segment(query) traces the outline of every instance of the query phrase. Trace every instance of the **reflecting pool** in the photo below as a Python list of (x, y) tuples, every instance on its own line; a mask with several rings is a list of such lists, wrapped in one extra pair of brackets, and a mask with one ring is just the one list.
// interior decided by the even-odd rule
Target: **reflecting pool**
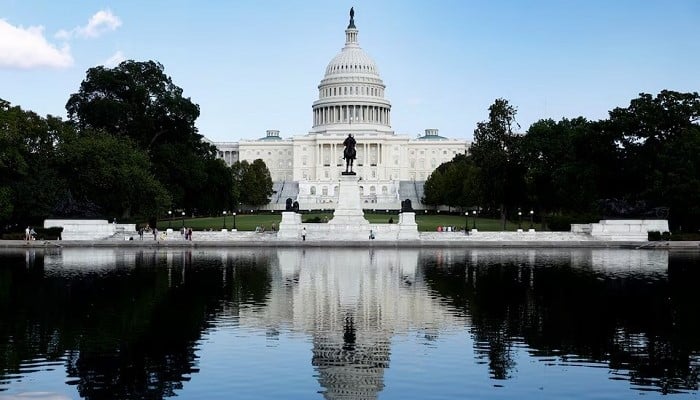
[(10, 399), (34, 391), (40, 399), (157, 399), (175, 396), (184, 399), (515, 399), (617, 399), (634, 397), (683, 399), (697, 398), (700, 369), (700, 253), (602, 249), (303, 249), (148, 250), (128, 249), (57, 249), (0, 250), (0, 399)]

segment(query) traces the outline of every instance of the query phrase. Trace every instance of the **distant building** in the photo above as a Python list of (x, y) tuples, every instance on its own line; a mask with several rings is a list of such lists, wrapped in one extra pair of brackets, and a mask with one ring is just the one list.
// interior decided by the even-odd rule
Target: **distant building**
[(318, 87), (319, 97), (312, 105), (312, 128), (308, 134), (282, 139), (277, 130), (268, 130), (265, 137), (255, 140), (242, 140), (238, 142), (212, 142), (218, 148), (218, 157), (230, 165), (236, 161), (262, 159), (269, 168), (276, 192), (271, 199), (270, 209), (284, 209), (286, 199), (291, 198), (299, 203), (300, 209), (333, 209), (337, 201), (338, 178), (345, 168), (342, 142), (351, 133), (357, 141), (357, 156), (353, 170), (361, 177), (361, 196), (365, 209), (399, 209), (401, 200), (410, 198), (415, 209), (422, 209), (423, 184), (428, 177), (441, 163), (451, 160), (455, 155), (467, 153), (469, 142), (465, 140), (450, 139), (440, 136), (437, 129), (426, 129), (424, 134), (416, 138), (395, 134), (391, 127), (391, 102), (384, 97), (385, 87), (375, 63), (359, 46), (357, 30), (352, 13), (350, 22), (345, 32), (346, 40), (341, 52), (331, 60)]

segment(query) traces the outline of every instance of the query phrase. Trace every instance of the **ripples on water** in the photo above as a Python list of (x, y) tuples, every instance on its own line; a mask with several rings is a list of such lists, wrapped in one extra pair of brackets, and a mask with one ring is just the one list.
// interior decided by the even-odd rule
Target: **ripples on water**
[(169, 250), (59, 249), (0, 252), (0, 400), (29, 392), (47, 392), (44, 398), (275, 398), (587, 398), (626, 398), (636, 394), (655, 397), (671, 394), (674, 399), (697, 397), (700, 366), (700, 308), (697, 295), (699, 255), (647, 251), (607, 250), (319, 250), (267, 249), (173, 251)]

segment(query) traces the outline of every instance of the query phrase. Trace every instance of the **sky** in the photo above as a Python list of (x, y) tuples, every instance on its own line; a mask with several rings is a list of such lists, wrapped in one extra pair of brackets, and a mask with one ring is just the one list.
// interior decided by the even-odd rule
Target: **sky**
[(537, 120), (583, 117), (593, 120), (604, 119), (614, 107), (625, 107), (641, 93), (655, 94), (665, 89), (686, 92), (700, 91), (700, 1), (696, 0), (486, 0), (480, 1), (452, 0), (426, 1), (356, 0), (349, 2), (334, 0), (141, 1), (129, 0), (96, 1), (0, 0), (0, 98), (39, 114), (66, 117), (65, 105), (70, 95), (77, 92), (88, 69), (101, 65), (112, 68), (124, 60), (159, 61), (165, 72), (201, 110), (196, 124), (201, 134), (214, 141), (234, 141), (264, 137), (266, 130), (279, 130), (282, 138), (306, 134), (312, 127), (311, 103), (319, 97), (317, 88), (331, 59), (343, 48), (350, 7), (354, 7), (360, 46), (375, 60), (386, 87), (386, 96), (392, 104), (392, 127), (397, 134), (416, 136), (429, 128), (437, 128), (442, 136), (470, 140), (477, 123), (488, 119), (488, 107), (499, 97), (516, 107), (521, 133)]

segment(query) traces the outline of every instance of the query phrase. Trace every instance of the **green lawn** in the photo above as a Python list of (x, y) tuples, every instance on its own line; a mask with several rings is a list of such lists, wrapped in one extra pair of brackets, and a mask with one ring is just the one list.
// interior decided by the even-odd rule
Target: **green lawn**
[[(463, 229), (465, 224), (465, 217), (456, 215), (423, 214), (417, 213), (416, 218), (419, 231), (436, 231), (438, 226), (453, 226), (459, 229)], [(278, 213), (260, 213), (258, 214), (244, 214), (236, 216), (236, 228), (240, 231), (253, 231), (257, 227), (264, 227), (266, 231), (271, 229), (272, 224), (279, 225), (282, 215)], [(185, 226), (194, 230), (221, 230), (224, 226), (224, 217), (203, 217), (205, 218), (184, 219)], [(365, 218), (372, 224), (389, 223), (390, 217), (394, 223), (398, 223), (399, 217), (398, 213), (394, 214), (388, 213), (365, 213)], [(500, 220), (483, 218), (477, 218), (476, 228), (481, 231), (501, 231)], [(332, 212), (325, 213), (314, 213), (302, 214), (302, 221), (307, 222), (317, 216), (322, 223), (332, 218)], [(173, 219), (171, 224), (166, 220), (159, 221), (158, 228), (164, 230), (170, 226), (174, 229), (181, 229), (182, 219)], [(519, 225), (508, 220), (506, 230), (511, 231), (516, 231)], [(226, 216), (226, 229), (233, 229), (233, 216)], [(473, 219), (470, 215), (467, 227), (471, 229), (474, 224)], [(529, 229), (529, 221), (523, 221), (522, 229)], [(539, 226), (534, 227), (539, 230)]]

